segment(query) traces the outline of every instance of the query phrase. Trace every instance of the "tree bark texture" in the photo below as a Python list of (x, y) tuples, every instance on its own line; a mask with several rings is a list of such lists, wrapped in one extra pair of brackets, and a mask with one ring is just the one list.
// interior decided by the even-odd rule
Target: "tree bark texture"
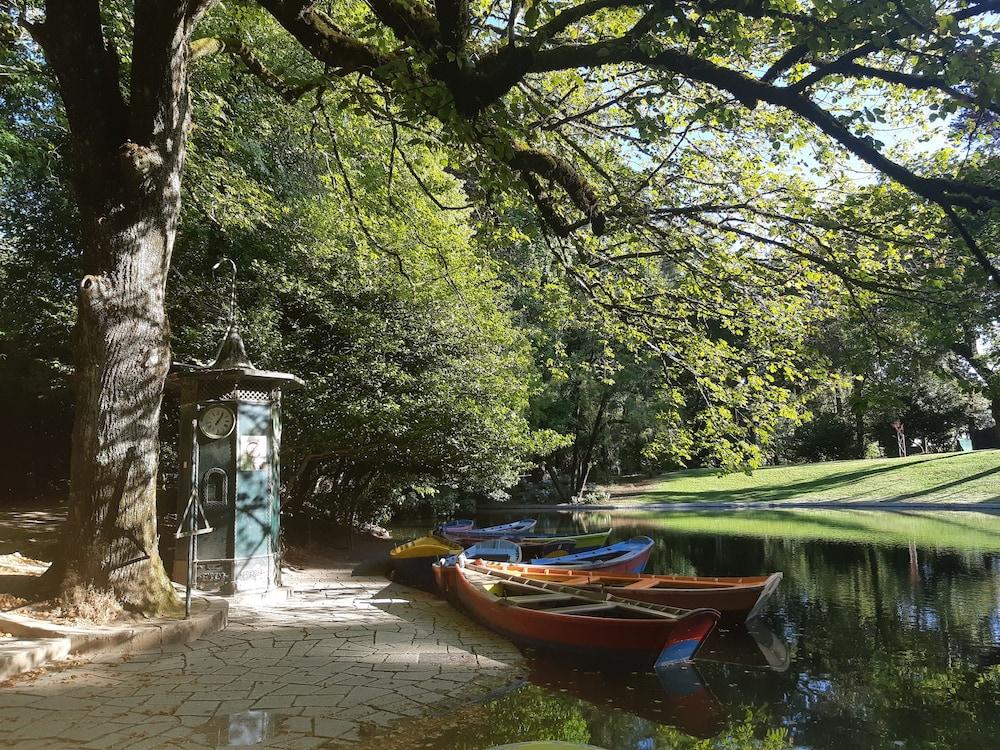
[(159, 416), (163, 389), (170, 362), (169, 331), (164, 304), (166, 281), (180, 213), (180, 184), (190, 116), (186, 66), (191, 28), (205, 5), (187, 0), (136, 0), (134, 36), (127, 101), (123, 90), (118, 54), (104, 34), (97, 0), (48, 0), (44, 21), (30, 27), (57, 78), (71, 131), (76, 166), (75, 185), (83, 229), (83, 274), (78, 291), (78, 316), (74, 331), (76, 405), (72, 441), (70, 506), (59, 556), (47, 578), (59, 592), (78, 596), (89, 589), (110, 590), (127, 608), (153, 614), (175, 610), (176, 598), (157, 550), (156, 509)]
[(164, 307), (164, 258), (168, 256), (174, 233), (167, 231), (168, 217), (152, 210), (122, 234), (89, 240), (99, 246), (87, 248), (108, 254), (114, 262), (103, 273), (85, 276), (80, 285), (77, 323), (74, 332), (76, 367), (76, 405), (71, 458), (71, 491), (69, 516), (63, 531), (62, 557), (58, 562), (58, 584), (65, 593), (88, 587), (113, 590), (119, 600), (134, 609), (155, 613), (169, 608), (175, 597), (157, 551), (156, 502), (159, 415), (163, 387), (170, 360), (168, 330)]
[(992, 396), (990, 399), (990, 406), (991, 414), (994, 420), (993, 433), (993, 437), (994, 447), (1000, 447), (1000, 397), (996, 396)]

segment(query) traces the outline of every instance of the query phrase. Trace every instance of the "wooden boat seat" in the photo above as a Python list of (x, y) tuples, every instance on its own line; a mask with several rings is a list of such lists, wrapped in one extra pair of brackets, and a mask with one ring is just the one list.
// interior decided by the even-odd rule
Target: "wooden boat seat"
[(655, 579), (641, 579), (628, 584), (623, 587), (624, 589), (635, 590), (653, 588), (659, 584), (659, 580)]
[(596, 603), (568, 606), (548, 609), (544, 610), (551, 613), (581, 614), (593, 612), (616, 610), (617, 604), (609, 603), (594, 602)]
[(500, 601), (508, 604), (512, 604), (520, 606), (544, 603), (566, 601), (571, 601), (579, 598), (568, 594), (564, 594), (544, 593), (546, 594), (528, 595), (518, 595), (502, 597)]

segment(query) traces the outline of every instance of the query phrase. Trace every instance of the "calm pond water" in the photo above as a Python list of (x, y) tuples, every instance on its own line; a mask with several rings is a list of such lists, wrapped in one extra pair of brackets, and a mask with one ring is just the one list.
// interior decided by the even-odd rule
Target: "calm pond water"
[[(539, 515), (539, 531), (558, 532), (614, 527), (614, 540), (644, 533), (657, 541), (647, 571), (713, 575), (757, 574), (782, 570), (785, 580), (756, 626), (719, 633), (703, 648), (693, 668), (660, 679), (654, 674), (588, 673), (587, 667), (532, 658), (530, 681), (500, 697), (455, 716), (421, 723), (406, 746), (479, 750), (499, 744), (537, 739), (585, 742), (612, 750), (657, 750), (689, 748), (1000, 748), (1000, 516), (972, 512), (774, 511), (654, 513), (584, 513)], [(513, 519), (513, 514), (491, 514), (480, 519), (484, 525)]]

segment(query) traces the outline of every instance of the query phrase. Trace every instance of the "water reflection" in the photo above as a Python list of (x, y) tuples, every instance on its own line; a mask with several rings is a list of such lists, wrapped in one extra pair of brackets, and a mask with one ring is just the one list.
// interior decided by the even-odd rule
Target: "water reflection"
[(545, 673), (528, 688), (478, 710), (489, 729), (481, 737), (471, 730), (444, 735), (440, 745), (477, 750), (495, 744), (540, 738), (585, 742), (615, 750), (643, 746), (657, 749), (698, 747), (753, 748), (993, 748), (1000, 736), (1000, 558), (1000, 518), (989, 514), (956, 512), (911, 514), (819, 511), (639, 515), (586, 514), (542, 516), (539, 531), (562, 531), (614, 526), (617, 538), (642, 533), (657, 539), (649, 571), (704, 575), (733, 575), (782, 570), (785, 579), (760, 623), (764, 629), (720, 631), (703, 649), (696, 664), (697, 698), (685, 703), (683, 692), (658, 683), (653, 675), (616, 678)]
[(653, 723), (677, 727), (693, 737), (706, 738), (715, 736), (723, 727), (723, 709), (695, 665), (676, 666), (659, 672), (635, 672), (617, 675), (610, 681), (605, 673), (569, 668), (563, 663), (539, 658), (532, 660), (529, 679), (533, 685), (571, 697), (608, 711), (624, 712)]
[(791, 662), (790, 650), (785, 640), (765, 624), (757, 619), (728, 628), (721, 627), (715, 630), (706, 641), (698, 652), (697, 660), (735, 665), (756, 669), (766, 669), (779, 672), (787, 671)]
[(216, 747), (250, 747), (261, 744), (272, 737), (275, 729), (274, 719), (269, 711), (249, 710), (236, 713), (215, 716), (202, 727), (206, 738), (206, 744)]
[[(713, 632), (693, 664), (677, 666), (655, 672), (636, 672), (612, 675), (606, 672), (586, 670), (567, 665), (566, 661), (531, 653), (529, 680), (535, 685), (574, 697), (605, 709), (626, 712), (646, 720), (678, 729), (693, 737), (708, 738), (718, 735), (725, 726), (726, 711), (702, 669), (709, 662), (751, 670), (786, 671), (790, 665), (789, 650), (779, 635), (762, 623), (754, 621)], [(722, 675), (725, 683), (731, 683), (735, 676), (715, 670), (716, 680)], [(726, 684), (717, 686), (726, 692)]]

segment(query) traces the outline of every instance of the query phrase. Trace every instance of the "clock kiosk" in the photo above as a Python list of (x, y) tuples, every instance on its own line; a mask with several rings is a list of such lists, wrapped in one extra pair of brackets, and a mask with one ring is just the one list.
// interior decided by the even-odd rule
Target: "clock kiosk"
[[(176, 365), (167, 385), (180, 391), (179, 480), (179, 515), (183, 530), (186, 512), (191, 512), (193, 498), (201, 503), (197, 526), (212, 528), (197, 536), (197, 552), (193, 579), (195, 588), (225, 594), (265, 591), (280, 586), (279, 537), (280, 533), (279, 454), (281, 433), (280, 410), (282, 390), (291, 390), (304, 385), (295, 375), (256, 369), (249, 359), (235, 321), (235, 307), (232, 307), (228, 331), (212, 364), (206, 367)], [(177, 544), (172, 578), (179, 582), (187, 581), (188, 543)]]

